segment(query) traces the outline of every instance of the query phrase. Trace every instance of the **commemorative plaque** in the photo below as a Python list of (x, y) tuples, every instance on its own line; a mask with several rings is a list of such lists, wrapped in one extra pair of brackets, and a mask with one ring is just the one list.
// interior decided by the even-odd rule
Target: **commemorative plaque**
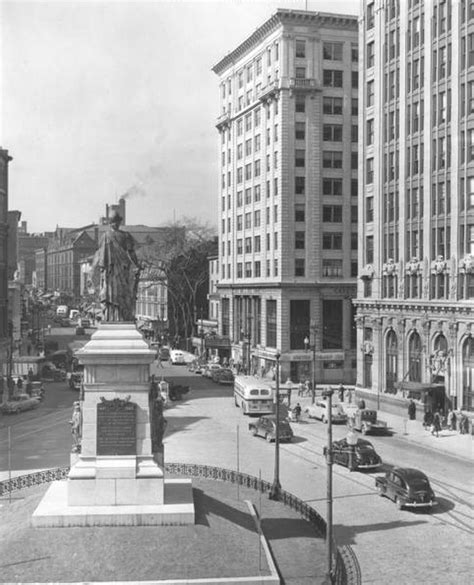
[(117, 399), (107, 400), (101, 397), (101, 402), (97, 404), (97, 448), (96, 452), (98, 456), (105, 456), (136, 455), (136, 404), (126, 399)]

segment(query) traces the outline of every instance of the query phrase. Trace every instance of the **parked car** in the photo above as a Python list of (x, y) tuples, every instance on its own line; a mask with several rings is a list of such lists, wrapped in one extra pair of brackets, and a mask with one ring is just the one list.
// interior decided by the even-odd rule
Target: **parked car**
[(376, 477), (375, 482), (376, 487), (380, 495), (393, 500), (399, 509), (406, 507), (431, 507), (436, 505), (435, 494), (426, 475), (419, 470), (411, 468), (394, 468), (382, 476)]
[(184, 353), (180, 350), (171, 350), (170, 355), (170, 360), (172, 365), (183, 365), (186, 363)]
[[(333, 462), (347, 467), (352, 470), (367, 469), (377, 469), (382, 463), (381, 457), (376, 453), (375, 449), (371, 443), (364, 439), (357, 439), (357, 444), (352, 447), (348, 444), (347, 439), (343, 439), (333, 442), (332, 447)], [(324, 454), (327, 455), (327, 447), (324, 447)], [(353, 452), (351, 453), (352, 448)]]
[(20, 394), (7, 401), (0, 405), (1, 411), (5, 414), (17, 414), (20, 412), (33, 409), (38, 407), (41, 401), (40, 397), (31, 397), (27, 394)]
[[(249, 424), (249, 429), (253, 436), (262, 436), (269, 442), (275, 441), (276, 435), (276, 425), (277, 421), (275, 415), (265, 415), (254, 421)], [(279, 418), (279, 440), (291, 442), (293, 436), (293, 432), (290, 425), (287, 420)]]
[[(306, 407), (304, 411), (306, 412), (309, 418), (313, 418), (318, 419), (325, 423), (327, 423), (329, 419), (328, 410), (328, 401), (324, 400), (316, 400), (316, 402), (310, 406)], [(344, 411), (342, 405), (339, 403), (332, 403), (332, 423), (347, 423), (347, 415)]]
[(210, 363), (205, 366), (202, 375), (208, 378), (212, 378), (213, 372), (223, 369), (221, 365), (216, 363)]
[(158, 353), (159, 357), (162, 361), (166, 361), (170, 360), (170, 351), (168, 347), (160, 347)]
[(79, 321), (79, 326), (81, 326), (84, 328), (91, 328), (91, 323), (90, 319), (86, 318), (81, 318)]
[(217, 369), (213, 370), (212, 375), (212, 380), (217, 383), (222, 384), (233, 384), (234, 380), (234, 375), (231, 369), (227, 368)]
[(376, 410), (364, 409), (359, 409), (354, 411), (353, 415), (351, 417), (353, 421), (352, 425), (355, 430), (361, 431), (363, 435), (370, 433), (388, 433), (388, 427), (385, 421), (378, 420)]

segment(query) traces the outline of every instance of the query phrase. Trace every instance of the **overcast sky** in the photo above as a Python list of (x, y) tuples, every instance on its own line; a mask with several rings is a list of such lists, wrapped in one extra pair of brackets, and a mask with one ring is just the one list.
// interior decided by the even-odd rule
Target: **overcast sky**
[[(184, 216), (195, 217), (215, 224), (217, 219), (217, 149), (218, 79), (211, 69), (225, 54), (232, 50), (280, 8), (305, 9), (305, 1), (230, 0), (208, 1), (79, 1), (29, 2), (1, 0), (1, 82), (0, 145), (9, 150), (13, 160), (10, 164), (9, 209), (19, 209), (31, 232), (53, 230), (56, 225), (71, 227), (96, 222), (105, 212), (105, 204), (115, 202), (121, 194), (128, 193), (127, 224), (159, 225)], [(357, 14), (360, 0), (307, 1), (308, 10)]]

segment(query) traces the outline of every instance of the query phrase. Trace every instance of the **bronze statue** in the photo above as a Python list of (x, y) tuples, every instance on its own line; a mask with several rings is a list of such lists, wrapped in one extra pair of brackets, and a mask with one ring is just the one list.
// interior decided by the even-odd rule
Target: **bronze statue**
[(110, 228), (103, 236), (93, 262), (93, 281), (99, 285), (99, 298), (103, 306), (103, 320), (108, 321), (134, 321), (138, 282), (141, 268), (135, 252), (135, 241), (131, 234), (119, 229), (123, 218), (116, 212), (110, 220)]

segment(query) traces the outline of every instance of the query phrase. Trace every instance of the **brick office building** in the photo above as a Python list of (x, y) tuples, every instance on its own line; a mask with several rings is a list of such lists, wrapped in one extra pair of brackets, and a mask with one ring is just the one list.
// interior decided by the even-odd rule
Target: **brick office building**
[(351, 300), (356, 294), (357, 256), (357, 136), (358, 30), (357, 17), (295, 10), (279, 10), (273, 16), (212, 68), (219, 77), (220, 111), (217, 126), (219, 133), (219, 334), (231, 338), (233, 358), (252, 371), (269, 371), (274, 364), (277, 352), (281, 352), (282, 377), (296, 380), (310, 378), (314, 356), (316, 382), (353, 382), (355, 378), (355, 340)]

